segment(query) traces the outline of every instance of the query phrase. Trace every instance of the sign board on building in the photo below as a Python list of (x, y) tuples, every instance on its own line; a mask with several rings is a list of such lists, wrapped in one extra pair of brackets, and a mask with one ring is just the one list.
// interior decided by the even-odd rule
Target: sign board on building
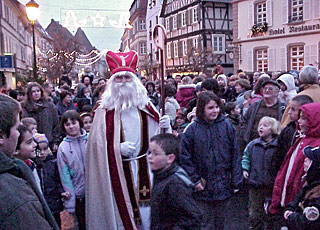
[(13, 55), (1, 55), (0, 58), (0, 68), (3, 69), (9, 69), (14, 68), (13, 61)]

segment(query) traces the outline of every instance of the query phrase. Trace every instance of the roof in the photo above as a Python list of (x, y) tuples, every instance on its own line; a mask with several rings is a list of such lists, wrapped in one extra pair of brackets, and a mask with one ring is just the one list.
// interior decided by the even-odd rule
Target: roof
[(86, 51), (90, 51), (94, 48), (93, 47), (91, 43), (83, 30), (79, 27), (77, 30), (77, 31), (74, 37), (75, 37), (76, 41), (86, 48), (88, 50)]

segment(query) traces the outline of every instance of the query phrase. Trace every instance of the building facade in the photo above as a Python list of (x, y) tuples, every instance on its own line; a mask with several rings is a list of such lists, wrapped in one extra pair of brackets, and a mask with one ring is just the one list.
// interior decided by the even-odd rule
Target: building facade
[[(22, 4), (15, 0), (0, 0), (0, 55), (9, 54), (7, 55), (12, 55), (14, 66), (13, 64), (13, 68), (8, 68), (0, 69), (0, 85), (9, 88), (16, 88), (16, 79), (17, 75), (27, 75), (26, 70), (32, 70), (32, 44), (31, 27), (29, 22), (26, 17), (25, 8)], [(39, 40), (39, 33), (36, 32), (38, 40)]]
[(165, 25), (167, 32), (166, 57), (166, 62), (167, 74), (172, 75), (177, 73), (181, 74), (196, 73), (202, 72), (211, 75), (216, 65), (221, 65), (225, 68), (225, 73), (231, 72), (233, 69), (232, 57), (231, 52), (227, 49), (232, 42), (232, 13), (230, 0), (219, 0), (215, 1), (203, 0), (165, 0), (163, 4), (161, 15), (164, 19)]
[(147, 43), (146, 17), (147, 7), (148, 0), (134, 0), (130, 8), (130, 16), (129, 20), (133, 28), (129, 32), (129, 42), (128, 42), (130, 50), (135, 50), (138, 54), (139, 57), (138, 62), (138, 71), (137, 73), (144, 77), (147, 73), (148, 64)]
[(232, 47), (234, 54), (234, 66), (235, 70), (240, 68), (247, 72), (262, 71), (266, 72), (279, 71), (299, 70), (305, 65), (311, 64), (319, 68), (320, 46), (320, 0), (232, 0), (234, 23), (234, 43)]

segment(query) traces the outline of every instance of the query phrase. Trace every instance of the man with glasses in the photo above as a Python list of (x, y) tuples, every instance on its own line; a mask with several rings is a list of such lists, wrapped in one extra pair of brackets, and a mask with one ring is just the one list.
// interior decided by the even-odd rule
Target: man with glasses
[(280, 90), (280, 86), (277, 82), (272, 80), (269, 80), (263, 83), (263, 99), (256, 102), (249, 107), (241, 122), (241, 128), (240, 132), (246, 145), (252, 140), (259, 137), (257, 129), (259, 121), (262, 117), (267, 116), (272, 117), (279, 121), (281, 120), (283, 112), (285, 108), (285, 105), (281, 103), (278, 99), (278, 95)]

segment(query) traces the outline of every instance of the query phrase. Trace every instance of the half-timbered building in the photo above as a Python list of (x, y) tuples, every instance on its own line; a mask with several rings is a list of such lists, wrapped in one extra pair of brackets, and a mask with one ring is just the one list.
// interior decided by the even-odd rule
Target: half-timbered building
[(173, 75), (177, 73), (183, 74), (192, 73), (198, 73), (202, 72), (211, 75), (213, 68), (217, 65), (222, 65), (227, 73), (232, 72), (233, 65), (232, 62), (233, 54), (230, 48), (232, 41), (232, 19), (231, 0), (164, 0), (162, 8), (161, 15), (164, 19), (164, 23), (167, 31), (167, 38), (165, 54), (166, 66), (167, 74)]

